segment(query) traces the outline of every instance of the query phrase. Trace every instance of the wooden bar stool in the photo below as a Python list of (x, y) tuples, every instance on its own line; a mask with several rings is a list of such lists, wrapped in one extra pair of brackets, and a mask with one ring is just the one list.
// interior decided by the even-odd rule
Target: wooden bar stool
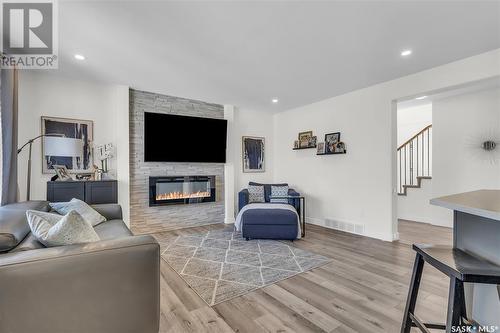
[[(447, 333), (451, 332), (453, 327), (464, 325), (468, 325), (465, 302), (464, 282), (490, 284), (500, 284), (500, 266), (491, 263), (487, 261), (471, 255), (461, 250), (452, 247), (414, 244), (413, 249), (417, 252), (414, 264), (412, 276), (406, 305), (401, 329), (401, 333), (409, 333), (412, 327), (418, 327), (423, 333), (429, 333), (429, 329), (439, 329), (446, 330)], [(450, 281), (447, 316), (446, 324), (423, 323), (414, 313), (424, 262), (426, 262), (450, 277)]]

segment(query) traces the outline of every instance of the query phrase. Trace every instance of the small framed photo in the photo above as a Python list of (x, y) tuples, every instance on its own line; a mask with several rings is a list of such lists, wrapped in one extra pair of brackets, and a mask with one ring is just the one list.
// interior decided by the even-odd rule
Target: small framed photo
[(53, 165), (53, 169), (54, 169), (58, 177), (58, 179), (56, 180), (65, 181), (73, 180), (73, 179), (70, 175), (66, 166), (64, 165)]
[(335, 151), (335, 146), (339, 141), (340, 143), (340, 132), (337, 132), (333, 133), (325, 134), (325, 153), (334, 153)]
[(324, 154), (325, 150), (325, 144), (324, 142), (320, 142), (318, 143), (317, 144), (317, 154)]
[(312, 136), (313, 132), (312, 131), (308, 131), (306, 132), (300, 132), (298, 136), (299, 146), (299, 148), (305, 148), (310, 147), (310, 141), (312, 140), (313, 134)]
[(335, 146), (335, 153), (345, 153), (346, 149), (345, 144), (344, 142), (338, 142)]
[(309, 141), (309, 143), (308, 147), (316, 147), (317, 141), (317, 136), (312, 136)]
[(299, 142), (300, 141), (296, 140), (294, 142), (294, 147), (295, 149), (299, 148)]

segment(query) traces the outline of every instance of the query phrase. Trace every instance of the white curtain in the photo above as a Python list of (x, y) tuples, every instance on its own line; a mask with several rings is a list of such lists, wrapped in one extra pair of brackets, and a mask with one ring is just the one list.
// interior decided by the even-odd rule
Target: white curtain
[(18, 71), (15, 69), (1, 69), (0, 88), (1, 92), (0, 109), (1, 135), (1, 189), (1, 205), (12, 203), (17, 201), (17, 158), (18, 136)]

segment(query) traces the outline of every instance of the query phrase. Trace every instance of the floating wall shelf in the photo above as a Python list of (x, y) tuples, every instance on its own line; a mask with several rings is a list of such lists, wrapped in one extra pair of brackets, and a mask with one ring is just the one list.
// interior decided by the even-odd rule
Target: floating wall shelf
[(342, 152), (338, 152), (326, 153), (315, 154), (318, 155), (330, 155), (341, 154), (345, 154), (348, 152), (346, 151)]
[(308, 147), (305, 147), (293, 148), (293, 150), (297, 150), (310, 149), (316, 148), (316, 146), (312, 146)]

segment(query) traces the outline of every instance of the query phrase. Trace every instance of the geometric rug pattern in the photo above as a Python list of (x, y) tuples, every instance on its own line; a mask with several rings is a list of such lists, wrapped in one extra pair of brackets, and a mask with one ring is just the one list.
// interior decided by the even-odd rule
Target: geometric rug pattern
[(214, 230), (201, 234), (192, 234), (188, 236), (179, 236), (171, 240), (162, 253), (162, 257), (201, 298), (210, 306), (247, 293), (328, 263), (329, 258), (298, 248), (283, 242), (272, 240), (251, 240), (247, 241), (241, 237), (241, 234), (227, 229)]

